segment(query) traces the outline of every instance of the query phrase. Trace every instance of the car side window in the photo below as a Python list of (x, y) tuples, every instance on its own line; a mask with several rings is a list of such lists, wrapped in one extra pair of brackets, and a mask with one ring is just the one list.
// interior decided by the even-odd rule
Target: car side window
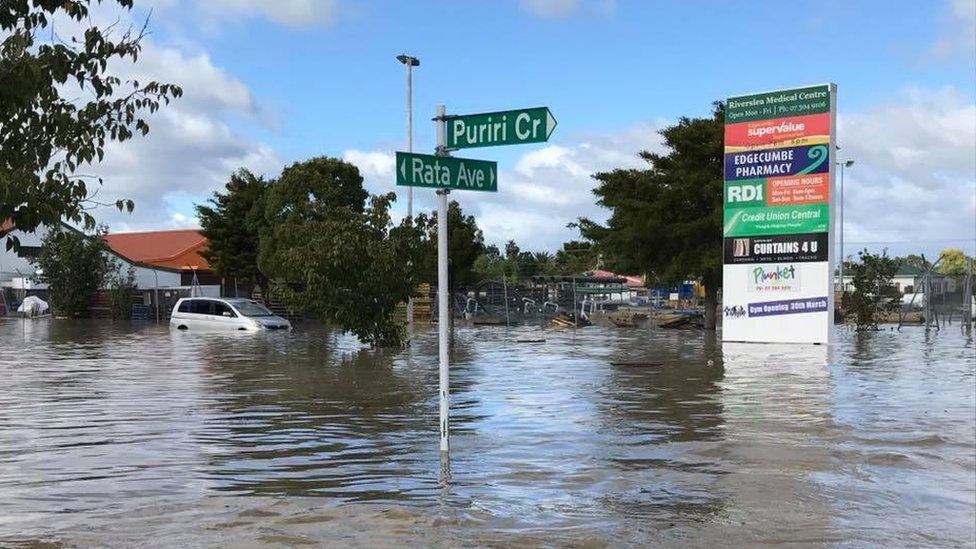
[(214, 311), (212, 314), (219, 316), (223, 316), (226, 312), (231, 317), (237, 317), (236, 313), (226, 304), (221, 302), (212, 302), (214, 307)]
[(184, 313), (188, 313), (192, 312), (191, 310), (191, 306), (192, 302), (190, 301), (182, 301), (179, 306), (178, 311), (179, 312)]
[(212, 302), (205, 300), (194, 300), (193, 303), (191, 313), (201, 314), (208, 315), (212, 314)]

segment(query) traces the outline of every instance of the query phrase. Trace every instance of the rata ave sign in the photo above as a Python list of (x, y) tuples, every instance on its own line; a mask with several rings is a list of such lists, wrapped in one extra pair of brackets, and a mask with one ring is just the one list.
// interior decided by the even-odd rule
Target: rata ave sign
[(448, 149), (455, 149), (546, 142), (556, 126), (556, 121), (547, 107), (533, 108), (485, 113), (450, 116), (446, 117), (446, 140)]
[(396, 185), (404, 186), (497, 192), (497, 162), (412, 153), (396, 152)]

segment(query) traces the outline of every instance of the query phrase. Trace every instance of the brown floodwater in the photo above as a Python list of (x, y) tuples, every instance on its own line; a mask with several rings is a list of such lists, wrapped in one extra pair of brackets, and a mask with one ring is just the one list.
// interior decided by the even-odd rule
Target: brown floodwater
[(216, 335), (172, 332), (166, 327), (87, 321), (6, 319), (0, 325), (0, 545), (130, 546), (463, 545), (561, 546), (815, 544), (969, 546), (976, 544), (976, 357), (973, 339), (952, 326), (939, 332), (915, 328), (858, 335), (839, 328), (835, 347), (723, 344), (703, 332), (590, 327), (574, 331), (494, 327), (457, 329), (452, 351), (452, 452), (449, 471), (443, 471), (438, 451), (436, 332), (422, 331), (408, 350), (394, 353), (364, 350), (353, 338), (307, 325), (286, 333)]

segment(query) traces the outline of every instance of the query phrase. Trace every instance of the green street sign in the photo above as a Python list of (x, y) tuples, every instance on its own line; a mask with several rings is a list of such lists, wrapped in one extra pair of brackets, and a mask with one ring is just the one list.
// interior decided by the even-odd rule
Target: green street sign
[(457, 149), (530, 143), (546, 142), (556, 126), (556, 121), (547, 107), (534, 108), (465, 115), (447, 116), (446, 121), (446, 140), (448, 149)]
[(396, 185), (401, 186), (439, 188), (493, 192), (497, 191), (497, 162), (412, 153), (396, 152)]

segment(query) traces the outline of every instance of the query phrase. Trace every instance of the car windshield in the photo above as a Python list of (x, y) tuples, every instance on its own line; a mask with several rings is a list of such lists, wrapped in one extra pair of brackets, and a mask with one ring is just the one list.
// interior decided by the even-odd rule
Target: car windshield
[(231, 304), (244, 316), (252, 317), (273, 316), (272, 312), (262, 305), (253, 301), (232, 301)]

